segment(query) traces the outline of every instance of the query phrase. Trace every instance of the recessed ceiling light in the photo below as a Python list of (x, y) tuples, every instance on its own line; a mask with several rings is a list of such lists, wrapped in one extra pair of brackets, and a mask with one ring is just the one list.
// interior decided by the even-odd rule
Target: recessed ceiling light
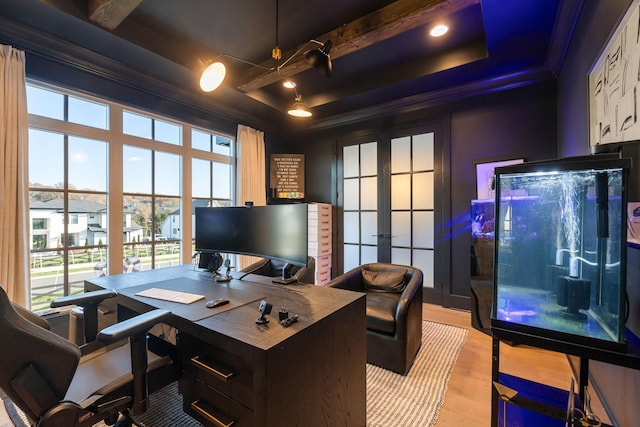
[(430, 35), (433, 37), (438, 37), (442, 36), (448, 32), (448, 26), (447, 26), (443, 24), (441, 24), (434, 26), (430, 31)]

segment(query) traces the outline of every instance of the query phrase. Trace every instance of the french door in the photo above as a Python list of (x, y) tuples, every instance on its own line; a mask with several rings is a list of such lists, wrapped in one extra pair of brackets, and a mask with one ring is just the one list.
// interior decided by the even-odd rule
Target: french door
[(359, 265), (372, 262), (385, 262), (415, 266), (423, 271), (426, 299), (440, 304), (443, 283), (448, 275), (443, 263), (438, 262), (442, 255), (439, 251), (442, 247), (441, 227), (442, 185), (440, 162), (441, 154), (441, 139), (438, 128), (421, 129), (390, 136), (378, 136), (341, 142), (338, 146), (338, 204), (342, 214), (338, 222), (338, 240), (342, 245), (338, 258), (338, 273), (345, 272)]

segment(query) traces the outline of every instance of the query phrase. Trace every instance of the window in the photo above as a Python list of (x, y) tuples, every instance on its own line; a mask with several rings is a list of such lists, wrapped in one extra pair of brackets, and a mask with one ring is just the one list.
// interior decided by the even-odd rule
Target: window
[[(53, 298), (82, 291), (85, 279), (102, 275), (124, 273), (179, 264), (191, 258), (193, 241), (193, 216), (182, 217), (181, 212), (185, 211), (182, 194), (194, 182), (183, 182), (183, 164), (206, 165), (206, 170), (197, 171), (198, 182), (206, 182), (206, 190), (198, 189), (197, 203), (231, 205), (232, 186), (234, 138), (204, 129), (197, 129), (169, 118), (133, 110), (114, 103), (43, 84), (28, 82), (27, 89), (29, 116), (29, 167), (31, 246), (31, 309), (46, 309)], [(182, 236), (181, 231), (188, 220), (192, 236)], [(122, 153), (117, 162), (110, 161), (114, 152)], [(118, 226), (110, 230), (110, 219), (113, 215)], [(115, 211), (109, 205), (120, 199), (123, 205), (115, 204)], [(111, 124), (121, 122), (111, 117), (122, 117), (122, 126)], [(112, 188), (120, 189), (117, 194), (110, 194)]]
[(108, 145), (105, 141), (74, 136), (70, 134), (30, 128), (29, 135), (30, 212), (33, 226), (31, 233), (32, 272), (31, 307), (36, 310), (47, 307), (51, 299), (83, 290), (85, 278), (93, 273), (93, 260), (96, 250), (92, 237), (92, 231), (85, 221), (86, 213), (106, 210), (107, 187), (106, 182)]
[(47, 236), (45, 235), (33, 235), (32, 238), (32, 247), (35, 249), (41, 249), (46, 247), (47, 245)]
[(176, 145), (181, 145), (181, 126), (177, 124), (157, 119), (141, 114), (135, 113), (128, 111), (123, 111), (123, 134), (144, 138)]
[(35, 230), (45, 230), (47, 227), (47, 220), (43, 218), (34, 218), (32, 221), (32, 229)]
[(126, 145), (123, 149), (123, 202), (132, 212), (132, 225), (125, 235), (123, 259), (140, 258), (140, 269), (162, 267), (180, 264), (180, 248), (181, 236), (171, 228), (171, 224), (180, 213), (181, 156), (172, 153), (135, 147)]
[(191, 136), (192, 140), (192, 147), (195, 149), (219, 154), (227, 156), (231, 155), (232, 142), (231, 138), (225, 136), (212, 134), (194, 129)]

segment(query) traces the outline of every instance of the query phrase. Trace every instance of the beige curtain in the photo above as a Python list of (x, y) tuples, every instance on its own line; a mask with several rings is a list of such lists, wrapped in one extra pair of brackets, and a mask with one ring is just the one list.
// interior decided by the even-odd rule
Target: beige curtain
[[(237, 135), (237, 191), (236, 195), (237, 205), (242, 206), (248, 201), (252, 201), (257, 206), (261, 206), (266, 205), (266, 174), (264, 133), (243, 125), (239, 125)], [(254, 257), (240, 256), (238, 262), (237, 270), (240, 270), (258, 259)]]
[(237, 159), (237, 205), (242, 206), (245, 202), (251, 201), (257, 206), (261, 206), (266, 204), (265, 152), (264, 133), (243, 125), (238, 125), (237, 144), (238, 148)]
[(28, 122), (26, 96), (25, 57), (23, 52), (8, 46), (0, 45), (0, 216), (0, 283), (6, 290), (11, 300), (22, 306), (30, 307), (29, 291), (30, 287), (29, 252), (28, 161)]

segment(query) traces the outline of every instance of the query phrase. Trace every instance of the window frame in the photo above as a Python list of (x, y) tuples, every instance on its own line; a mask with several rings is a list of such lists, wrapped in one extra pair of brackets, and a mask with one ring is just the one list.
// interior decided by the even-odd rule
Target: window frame
[[(229, 200), (225, 199), (229, 205), (234, 205), (236, 158), (236, 137), (222, 132), (190, 124), (164, 116), (53, 85), (27, 78), (27, 85), (64, 96), (64, 120), (33, 114), (28, 115), (28, 128), (64, 134), (65, 142), (70, 136), (102, 140), (107, 142), (107, 183), (105, 195), (106, 199), (106, 220), (104, 228), (108, 241), (106, 245), (85, 245), (85, 241), (75, 242), (75, 246), (69, 246), (68, 242), (64, 242), (62, 253), (64, 254), (63, 295), (71, 293), (69, 282), (69, 258), (76, 249), (106, 249), (106, 270), (111, 274), (121, 274), (126, 266), (123, 262), (125, 247), (123, 233), (127, 225), (124, 202), (123, 179), (123, 147), (127, 145), (177, 155), (180, 163), (181, 183), (177, 197), (180, 212), (191, 211), (189, 203), (193, 203), (191, 173), (191, 163), (194, 158), (215, 162), (229, 164)], [(68, 122), (68, 97), (107, 106), (108, 127), (104, 129)], [(179, 229), (183, 233), (173, 241), (179, 244), (177, 264), (190, 263), (193, 255), (193, 221), (191, 216), (180, 215), (178, 224), (174, 215), (169, 222), (172, 230)], [(190, 147), (192, 130), (205, 133), (231, 141), (229, 156)], [(123, 116), (125, 112), (151, 118), (152, 139), (125, 134), (123, 130)], [(178, 126), (180, 134), (180, 144), (153, 139), (156, 121)], [(39, 251), (34, 249), (35, 239), (43, 240), (37, 235), (52, 227), (51, 218), (33, 218), (42, 220), (45, 229), (33, 229), (34, 221), (30, 221), (30, 235), (32, 259), (31, 268), (38, 264), (37, 257)], [(61, 235), (69, 236), (75, 232), (71, 228), (72, 218), (80, 216), (79, 223), (83, 223), (82, 213), (68, 211), (68, 202), (65, 201)], [(75, 193), (92, 193), (85, 190), (75, 191), (66, 187), (69, 178), (66, 172), (64, 188), (54, 190), (67, 200)], [(30, 192), (51, 190), (30, 186)], [(151, 244), (155, 244), (156, 227), (150, 235), (154, 237)], [(154, 194), (152, 188), (152, 197), (167, 197), (161, 194)], [(151, 268), (156, 268), (156, 262), (152, 259)], [(70, 160), (65, 158), (65, 169)], [(31, 289), (35, 282), (32, 277)], [(87, 217), (94, 214), (87, 212)], [(163, 239), (161, 244), (167, 244)]]

